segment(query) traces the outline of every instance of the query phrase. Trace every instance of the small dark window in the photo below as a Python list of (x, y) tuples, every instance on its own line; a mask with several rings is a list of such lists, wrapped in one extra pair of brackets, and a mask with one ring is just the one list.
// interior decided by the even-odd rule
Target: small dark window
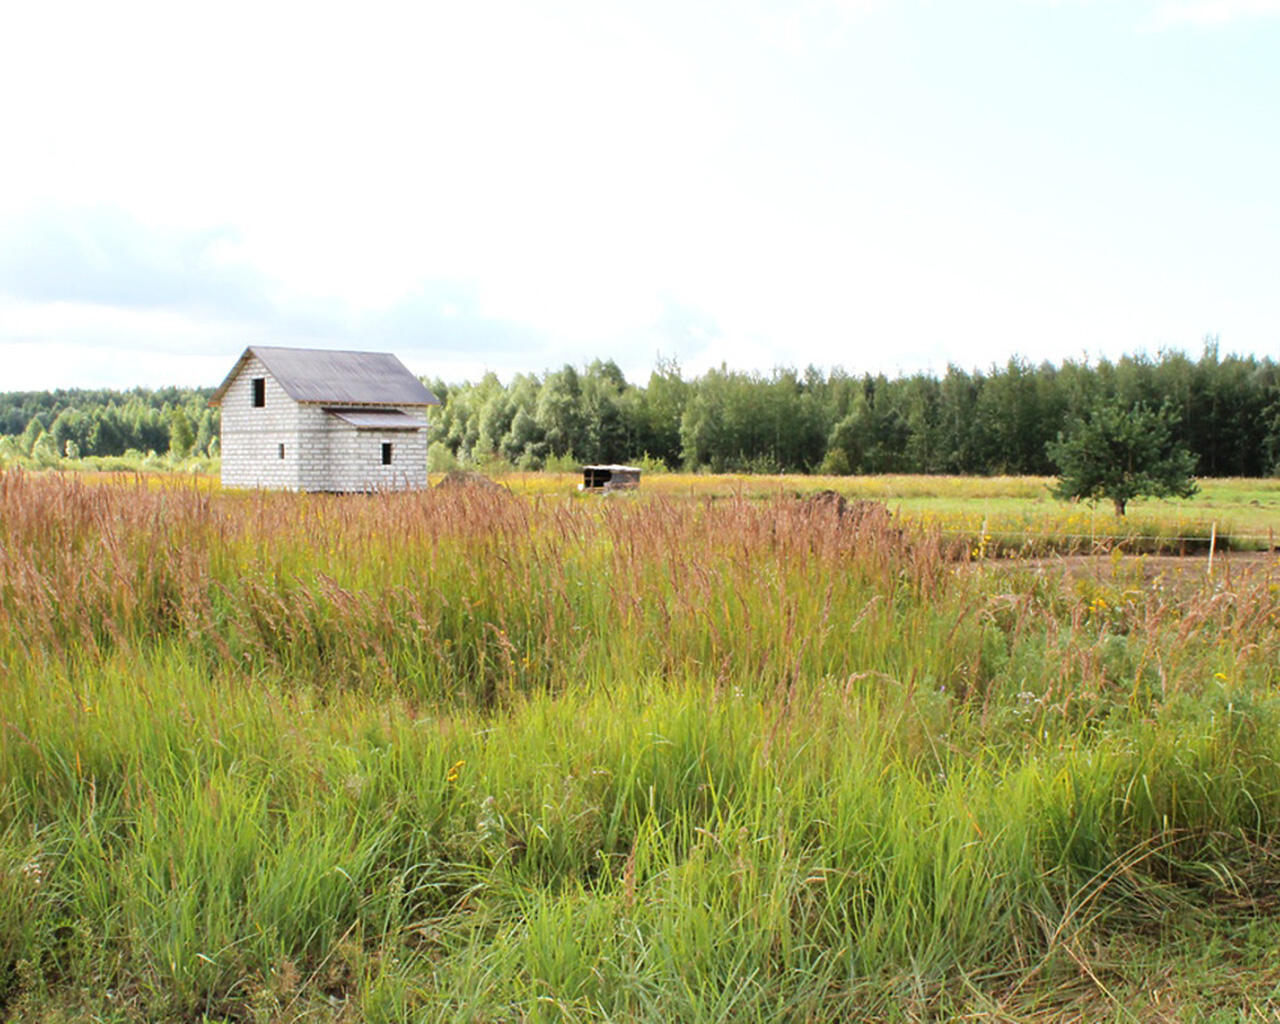
[(382, 465), (392, 465), (392, 443), (388, 442), (384, 442), (381, 446), (381, 461)]
[(285, 459), (285, 446), (282, 442), (278, 447), (279, 458), (282, 460)]
[(261, 408), (265, 407), (265, 378), (252, 378), (253, 402), (253, 408)]

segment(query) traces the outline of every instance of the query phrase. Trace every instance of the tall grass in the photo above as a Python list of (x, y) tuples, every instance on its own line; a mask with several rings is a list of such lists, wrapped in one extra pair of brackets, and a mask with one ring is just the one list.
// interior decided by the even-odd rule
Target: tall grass
[(1225, 941), (1260, 972), (1247, 997), (1266, 1012), (1280, 779), (1275, 676), (1280, 580), (1273, 572), (1174, 590), (975, 562), (934, 532), (863, 522), (796, 499), (585, 502), (469, 489), (359, 498), (163, 490), (8, 473), (0, 481), (0, 997), (11, 1020), (839, 1020), (986, 1013), (1006, 1019), (1128, 1013), (1170, 965), (1143, 959), (1155, 944), (1206, 951)]
[[(1192, 499), (1142, 499), (1131, 503), (1125, 518), (1113, 516), (1109, 503), (1063, 502), (1052, 498), (1053, 477), (979, 477), (914, 475), (816, 476), (711, 475), (666, 473), (645, 478), (644, 493), (680, 500), (773, 500), (833, 491), (849, 500), (878, 501), (905, 521), (939, 529), (947, 540), (965, 543), (986, 557), (1029, 557), (1060, 554), (1095, 554), (1111, 552), (1184, 554), (1207, 551), (1212, 536), (1219, 550), (1274, 550), (1278, 480), (1264, 479), (1208, 479), (1199, 481), (1201, 491)], [(499, 478), (516, 494), (544, 496), (571, 494), (580, 478), (568, 473), (510, 473)]]

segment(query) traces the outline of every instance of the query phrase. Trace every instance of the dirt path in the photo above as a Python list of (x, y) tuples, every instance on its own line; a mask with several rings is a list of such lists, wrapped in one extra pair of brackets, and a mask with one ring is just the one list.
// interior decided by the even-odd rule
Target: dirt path
[(1253, 578), (1259, 573), (1274, 572), (1280, 574), (1280, 553), (1260, 551), (1221, 551), (1214, 554), (1211, 571), (1208, 554), (1170, 555), (1126, 555), (1116, 558), (1108, 554), (1090, 555), (1071, 555), (1008, 561), (1009, 566), (1028, 567), (1046, 571), (1061, 571), (1077, 577), (1090, 577), (1100, 580), (1110, 580), (1118, 576), (1141, 575), (1142, 581), (1149, 583), (1160, 577), (1186, 585), (1201, 581), (1208, 577), (1230, 584)]

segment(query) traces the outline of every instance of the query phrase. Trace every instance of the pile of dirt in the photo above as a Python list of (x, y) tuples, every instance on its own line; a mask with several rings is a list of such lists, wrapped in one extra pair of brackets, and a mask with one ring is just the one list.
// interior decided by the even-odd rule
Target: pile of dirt
[(489, 478), (475, 472), (462, 470), (451, 470), (434, 486), (448, 488), (478, 488), (484, 490), (494, 491), (505, 490), (502, 486)]
[(888, 525), (894, 516), (883, 502), (863, 499), (851, 500), (833, 490), (828, 489), (811, 494), (804, 499), (806, 506), (812, 511), (830, 511), (842, 519), (848, 519), (861, 526)]

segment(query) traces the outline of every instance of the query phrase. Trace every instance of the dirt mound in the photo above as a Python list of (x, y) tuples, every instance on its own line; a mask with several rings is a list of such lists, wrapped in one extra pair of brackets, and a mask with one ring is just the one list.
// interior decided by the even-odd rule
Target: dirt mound
[(887, 524), (892, 521), (893, 516), (886, 505), (879, 501), (860, 499), (851, 500), (833, 490), (824, 490), (810, 495), (803, 499), (806, 506), (813, 511), (831, 511), (841, 518), (847, 518), (860, 525), (872, 525)]
[(452, 470), (447, 473), (436, 486), (447, 488), (476, 488), (489, 491), (496, 491), (505, 490), (502, 486), (489, 478), (475, 472), (460, 470)]

